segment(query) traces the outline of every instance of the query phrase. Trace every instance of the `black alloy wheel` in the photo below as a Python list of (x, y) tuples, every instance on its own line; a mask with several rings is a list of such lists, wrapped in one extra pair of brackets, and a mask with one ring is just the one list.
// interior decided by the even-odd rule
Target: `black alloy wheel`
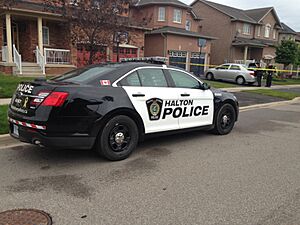
[(103, 128), (99, 134), (96, 147), (97, 152), (109, 160), (113, 161), (117, 161), (122, 160), (128, 158), (133, 151), (136, 147), (138, 143), (139, 137), (139, 133), (138, 128), (135, 122), (128, 116), (120, 115), (121, 116), (116, 116), (109, 120)]
[(225, 103), (220, 109), (217, 114), (213, 131), (216, 134), (220, 135), (224, 135), (229, 134), (232, 130), (234, 126), (236, 119), (236, 113), (234, 108), (231, 104)]

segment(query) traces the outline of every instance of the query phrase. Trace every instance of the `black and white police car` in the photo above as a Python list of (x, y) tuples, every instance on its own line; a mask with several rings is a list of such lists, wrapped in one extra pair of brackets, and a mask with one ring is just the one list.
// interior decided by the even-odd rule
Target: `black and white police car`
[(50, 80), (38, 79), (32, 82), (22, 82), (18, 87), (9, 106), (8, 117), (10, 128), (10, 134), (21, 141), (47, 147), (64, 148), (89, 149), (95, 148), (100, 154), (110, 160), (121, 160), (127, 158), (145, 136), (152, 134), (162, 134), (170, 132), (180, 132), (203, 128), (210, 130), (217, 134), (222, 135), (230, 133), (238, 117), (239, 109), (237, 100), (233, 94), (216, 90), (211, 90), (208, 85), (184, 70), (178, 68), (155, 63), (135, 62), (96, 65), (76, 70)]

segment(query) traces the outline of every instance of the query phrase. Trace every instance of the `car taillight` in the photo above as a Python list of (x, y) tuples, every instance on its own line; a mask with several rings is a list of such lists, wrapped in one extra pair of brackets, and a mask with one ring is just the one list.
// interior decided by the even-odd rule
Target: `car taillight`
[(58, 107), (62, 106), (65, 101), (67, 98), (69, 94), (65, 92), (52, 92), (51, 94), (47, 96), (45, 100), (43, 101), (42, 106), (49, 106)]
[(253, 76), (255, 75), (255, 72), (253, 71), (249, 71), (249, 74)]

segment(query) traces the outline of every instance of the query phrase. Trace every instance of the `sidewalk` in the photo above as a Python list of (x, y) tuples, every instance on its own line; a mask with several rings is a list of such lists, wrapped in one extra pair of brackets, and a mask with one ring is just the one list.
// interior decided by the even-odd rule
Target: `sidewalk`
[(10, 103), (11, 99), (10, 98), (2, 99), (0, 97), (0, 105), (6, 105)]

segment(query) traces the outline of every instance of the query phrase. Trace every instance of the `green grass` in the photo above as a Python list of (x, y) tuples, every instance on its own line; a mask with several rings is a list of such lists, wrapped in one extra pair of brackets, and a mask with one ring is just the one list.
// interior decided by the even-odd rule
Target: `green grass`
[(7, 115), (8, 105), (1, 105), (0, 108), (0, 135), (3, 134), (7, 134), (9, 131), (7, 119)]
[(211, 87), (216, 88), (228, 88), (237, 87), (237, 85), (229, 83), (220, 82), (216, 81), (213, 81), (203, 80), (203, 82), (210, 84)]
[(246, 90), (242, 92), (245, 92), (259, 94), (267, 96), (276, 97), (288, 100), (291, 100), (297, 97), (300, 97), (300, 94), (294, 93), (285, 92), (276, 90), (262, 89), (259, 89), (255, 90)]
[(11, 98), (16, 89), (17, 86), (20, 82), (25, 81), (30, 81), (34, 79), (35, 78), (23, 78), (19, 77), (11, 76), (0, 75), (0, 98)]
[(300, 86), (300, 78), (286, 79), (275, 78), (273, 81), (273, 84), (278, 85), (294, 85), (299, 84)]

